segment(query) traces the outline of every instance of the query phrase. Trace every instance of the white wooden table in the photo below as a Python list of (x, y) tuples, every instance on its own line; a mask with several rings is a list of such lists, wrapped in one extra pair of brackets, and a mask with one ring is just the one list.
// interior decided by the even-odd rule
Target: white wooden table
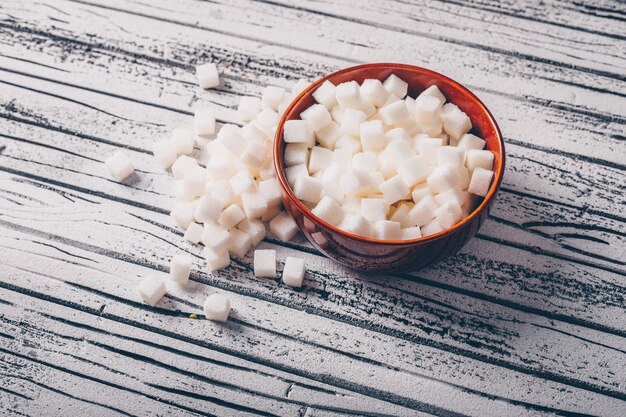
[[(626, 145), (626, 5), (621, 1), (568, 2), (551, 0), (500, 3), (496, 1), (315, 1), (2, 0), (0, 12), (0, 414), (36, 416), (150, 416), (154, 415), (281, 416), (425, 416), (626, 415)], [(507, 141), (507, 172), (489, 221), (462, 253), (431, 268), (412, 274), (378, 276), (357, 274), (321, 257), (301, 239), (285, 245), (269, 237), (261, 246), (306, 257), (309, 269), (303, 289), (294, 292), (277, 281), (253, 279), (249, 257), (216, 274), (207, 274), (199, 249), (186, 244), (167, 216), (173, 201), (171, 176), (157, 168), (150, 154), (151, 144), (190, 119), (191, 109), (199, 102), (213, 104), (221, 123), (237, 120), (233, 109), (242, 94), (258, 95), (265, 84), (285, 85), (301, 77), (313, 79), (345, 66), (374, 61), (406, 62), (442, 72), (470, 87), (493, 110)], [(138, 302), (133, 285), (149, 271), (165, 271), (170, 257), (180, 249), (197, 255), (191, 285), (150, 308)], [(231, 295), (234, 314), (226, 326), (188, 316), (199, 312), (204, 296), (218, 289)], [(136, 180), (125, 186), (110, 180), (102, 161), (119, 148), (127, 148), (139, 165)], [(194, 64), (217, 60), (223, 75), (224, 87), (204, 92), (195, 85)]]

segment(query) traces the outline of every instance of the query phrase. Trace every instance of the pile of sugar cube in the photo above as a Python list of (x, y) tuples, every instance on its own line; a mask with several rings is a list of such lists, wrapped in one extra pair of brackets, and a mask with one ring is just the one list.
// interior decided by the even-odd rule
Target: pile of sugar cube
[[(267, 223), (272, 234), (282, 241), (290, 241), (298, 231), (297, 225), (281, 208), (280, 188), (275, 176), (272, 152), (275, 131), (281, 115), (293, 98), (310, 84), (300, 79), (290, 91), (274, 86), (265, 87), (261, 97), (242, 97), (236, 110), (243, 127), (226, 123), (217, 132), (215, 116), (210, 107), (200, 107), (195, 110), (192, 126), (174, 129), (171, 138), (158, 141), (153, 148), (153, 155), (162, 169), (170, 169), (175, 180), (174, 191), (176, 202), (170, 214), (174, 223), (184, 230), (184, 239), (193, 244), (203, 244), (207, 269), (213, 271), (227, 267), (231, 262), (230, 255), (242, 258), (265, 238)], [(137, 287), (140, 298), (146, 303), (153, 306), (167, 293), (167, 285), (184, 285), (188, 282), (192, 264), (191, 255), (177, 254), (172, 258), (168, 277), (165, 281), (157, 273), (146, 277)], [(275, 250), (267, 249), (254, 252), (254, 272), (257, 277), (277, 277), (276, 255)], [(121, 182), (135, 171), (132, 160), (124, 151), (118, 151), (105, 162), (112, 177)], [(218, 321), (226, 321), (230, 310), (230, 302), (224, 294), (212, 294), (205, 302), (204, 311), (207, 318)], [(305, 272), (304, 260), (296, 257), (286, 257), (282, 274), (283, 282), (288, 286), (301, 287)], [(209, 63), (196, 67), (199, 84), (203, 89), (219, 86), (219, 75), (215, 64)], [(192, 157), (201, 137), (209, 139), (199, 158)]]
[(493, 177), (493, 152), (484, 149), (486, 141), (468, 132), (473, 128), (470, 118), (453, 103), (449, 103), (437, 86), (431, 85), (414, 98), (407, 95), (408, 83), (392, 73), (384, 82), (376, 79), (365, 79), (360, 86), (355, 80), (335, 85), (326, 80), (313, 94), (316, 103), (300, 113), (300, 120), (288, 120), (284, 126), (286, 176), (295, 194), (318, 218), (345, 231), (370, 238), (386, 240), (406, 240), (431, 235), (452, 227), (474, 210), (477, 196), (486, 196)]

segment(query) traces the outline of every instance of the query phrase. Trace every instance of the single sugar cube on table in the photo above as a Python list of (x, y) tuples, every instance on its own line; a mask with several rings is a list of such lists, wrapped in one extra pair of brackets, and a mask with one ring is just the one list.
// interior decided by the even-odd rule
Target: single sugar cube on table
[(168, 169), (175, 162), (177, 158), (177, 154), (175, 149), (170, 140), (165, 139), (157, 142), (153, 145), (153, 154), (159, 165), (163, 169)]
[(174, 282), (178, 284), (185, 284), (188, 282), (192, 264), (192, 259), (189, 255), (183, 254), (177, 254), (171, 259), (170, 265), (169, 278)]
[(468, 192), (474, 194), (484, 197), (487, 193), (491, 184), (493, 176), (493, 171), (481, 168), (482, 167), (476, 167), (473, 171), (468, 189)]
[(227, 249), (230, 242), (230, 237), (229, 232), (225, 228), (218, 224), (208, 223), (204, 224), (204, 228), (202, 236), (202, 241), (206, 247), (211, 249), (217, 253), (218, 253)]
[(287, 212), (281, 212), (280, 214), (270, 221), (269, 226), (271, 233), (283, 242), (287, 242), (293, 238), (299, 230), (297, 225), (293, 219), (289, 216)]
[(197, 166), (188, 171), (185, 175), (183, 185), (183, 193), (188, 196), (192, 197), (196, 197), (201, 196), (204, 192), (206, 187), (207, 175), (207, 169)]
[(213, 135), (215, 132), (215, 126), (216, 122), (214, 112), (209, 108), (203, 107), (195, 110), (194, 115), (194, 130), (196, 135), (204, 136)]
[(171, 141), (178, 155), (179, 154), (189, 154), (193, 152), (195, 140), (193, 130), (189, 128), (177, 128), (172, 131)]
[(335, 94), (336, 90), (335, 84), (327, 80), (320, 85), (312, 95), (316, 102), (324, 106), (328, 109), (330, 109), (337, 103)]
[(204, 304), (204, 313), (206, 318), (213, 321), (222, 322), (226, 322), (230, 313), (231, 309), (231, 305), (230, 300), (225, 294), (215, 293), (208, 296)]
[(209, 247), (205, 247), (204, 252), (205, 259), (207, 264), (207, 269), (212, 272), (225, 268), (229, 266), (231, 261), (227, 249), (215, 250)]
[(284, 284), (292, 287), (298, 288), (302, 285), (305, 272), (305, 264), (304, 259), (295, 257), (287, 257), (284, 266), (282, 275), (282, 279)]
[(196, 66), (196, 73), (198, 80), (199, 86), (204, 89), (216, 87), (220, 84), (219, 78), (219, 74), (216, 66), (213, 62), (200, 65)]
[(261, 99), (257, 97), (245, 96), (240, 99), (238, 106), (237, 113), (240, 120), (244, 122), (248, 122), (253, 120), (262, 110), (261, 103)]
[(131, 159), (125, 152), (120, 150), (116, 152), (110, 157), (106, 159), (105, 164), (108, 169), (111, 176), (117, 181), (121, 181), (130, 176), (134, 172), (134, 168), (133, 163)]
[(314, 134), (313, 129), (310, 123), (304, 120), (287, 120), (284, 125), (284, 139), (286, 143), (302, 143), (307, 145), (307, 147), (313, 147), (315, 143), (315, 138)]
[(254, 269), (254, 275), (257, 277), (263, 277), (272, 278), (276, 277), (276, 251), (267, 249), (265, 250), (255, 250), (253, 263)]
[(192, 222), (187, 228), (184, 234), (184, 239), (194, 244), (198, 244), (201, 240), (203, 231), (204, 230), (202, 225), (194, 222)]
[(157, 275), (149, 275), (140, 282), (137, 287), (137, 292), (141, 300), (145, 303), (151, 306), (155, 306), (158, 301), (166, 294), (166, 287), (164, 281)]

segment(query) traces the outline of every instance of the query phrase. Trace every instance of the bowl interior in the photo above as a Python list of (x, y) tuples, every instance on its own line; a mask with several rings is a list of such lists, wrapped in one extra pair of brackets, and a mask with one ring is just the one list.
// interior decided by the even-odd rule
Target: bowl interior
[[(449, 234), (469, 220), (483, 209), (496, 192), (502, 179), (504, 164), (504, 146), (500, 131), (493, 117), (481, 101), (467, 89), (455, 81), (438, 73), (423, 68), (402, 64), (382, 63), (380, 64), (367, 64), (349, 68), (333, 73), (314, 82), (297, 97), (286, 110), (277, 128), (274, 155), (274, 161), (279, 180), (287, 192), (288, 197), (292, 203), (296, 204), (306, 217), (338, 233), (365, 241), (374, 241), (383, 243), (400, 244), (437, 238)], [(299, 119), (302, 112), (315, 103), (312, 94), (326, 79), (336, 85), (345, 82), (354, 80), (361, 84), (363, 80), (372, 78), (384, 81), (390, 74), (394, 74), (408, 83), (408, 95), (414, 98), (425, 89), (432, 85), (436, 85), (446, 97), (447, 101), (454, 103), (469, 116), (472, 122), (472, 128), (470, 132), (486, 140), (486, 148), (494, 153), (494, 178), (487, 194), (475, 208), (471, 214), (451, 228), (436, 234), (409, 241), (384, 241), (353, 235), (332, 226), (324, 222), (311, 213), (297, 198), (287, 183), (284, 171), (283, 157), (285, 145), (283, 138), (283, 126), (285, 121)]]

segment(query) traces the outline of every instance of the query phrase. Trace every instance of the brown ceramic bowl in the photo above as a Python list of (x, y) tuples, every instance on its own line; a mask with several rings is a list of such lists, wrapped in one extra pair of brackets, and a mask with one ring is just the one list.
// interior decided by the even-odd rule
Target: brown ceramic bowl
[[(474, 236), (486, 219), (503, 177), (505, 161), (504, 143), (496, 121), (482, 102), (465, 87), (445, 76), (423, 68), (408, 65), (387, 63), (361, 65), (340, 70), (314, 82), (297, 97), (286, 110), (276, 130), (274, 154), (274, 164), (281, 187), (284, 206), (309, 241), (324, 254), (340, 263), (358, 270), (394, 272), (416, 270), (441, 260), (455, 253)], [(412, 240), (380, 240), (352, 234), (339, 229), (318, 218), (295, 196), (286, 179), (283, 160), (285, 145), (283, 138), (283, 127), (287, 120), (298, 119), (301, 112), (315, 103), (312, 93), (327, 79), (336, 85), (348, 81), (355, 80), (360, 84), (364, 79), (375, 78), (382, 81), (393, 73), (409, 83), (409, 96), (414, 97), (430, 85), (436, 85), (444, 94), (449, 102), (453, 102), (470, 117), (473, 127), (471, 132), (487, 141), (486, 147), (495, 154), (494, 167), (494, 179), (486, 197), (481, 200), (471, 214), (452, 227), (436, 234)]]

